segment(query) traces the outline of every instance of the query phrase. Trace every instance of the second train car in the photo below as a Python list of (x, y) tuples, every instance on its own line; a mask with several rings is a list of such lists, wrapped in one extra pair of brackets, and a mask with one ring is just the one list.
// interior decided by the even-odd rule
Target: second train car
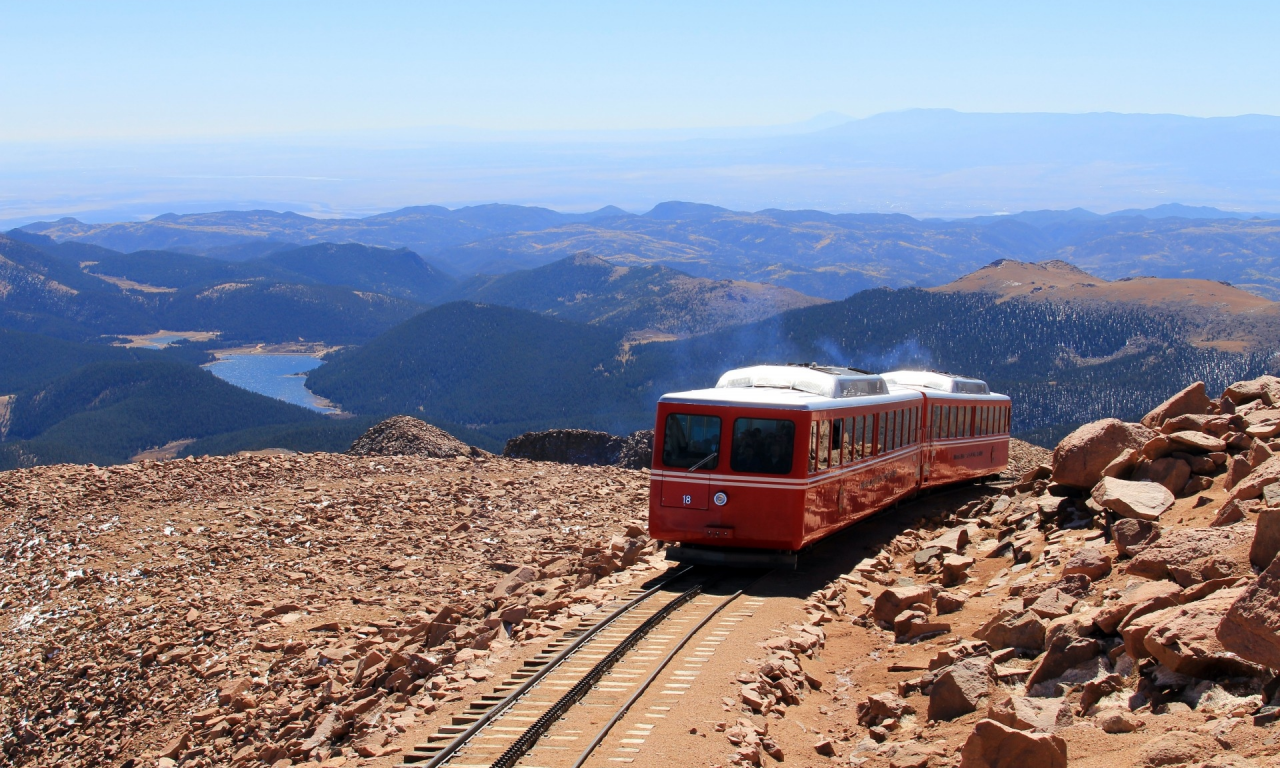
[(714, 388), (667, 394), (658, 403), (650, 491), (650, 535), (672, 545), (667, 556), (687, 562), (792, 564), (797, 551), (920, 490), (997, 474), (1008, 462), (1010, 399), (994, 393), (980, 380), (933, 372), (895, 371), (877, 375), (841, 367), (763, 365), (726, 372)]

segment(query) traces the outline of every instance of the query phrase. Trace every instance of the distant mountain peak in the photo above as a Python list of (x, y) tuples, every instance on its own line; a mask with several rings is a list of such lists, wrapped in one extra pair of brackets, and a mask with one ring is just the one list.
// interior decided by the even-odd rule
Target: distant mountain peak
[(708, 204), (679, 201), (670, 201), (656, 204), (653, 209), (642, 215), (647, 218), (665, 220), (684, 220), (709, 218), (724, 213), (733, 213), (728, 209)]

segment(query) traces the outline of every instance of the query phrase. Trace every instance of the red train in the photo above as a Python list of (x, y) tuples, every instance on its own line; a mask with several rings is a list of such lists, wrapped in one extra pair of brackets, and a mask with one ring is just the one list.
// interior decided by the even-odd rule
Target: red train
[(934, 372), (898, 371), (875, 375), (847, 368), (791, 365), (743, 367), (724, 374), (714, 388), (667, 394), (660, 399), (657, 410), (650, 501), (650, 536), (680, 546), (668, 548), (668, 558), (687, 562), (793, 564), (797, 551), (923, 489), (983, 477), (1002, 471), (1008, 462), (1010, 398), (991, 392), (983, 381)]

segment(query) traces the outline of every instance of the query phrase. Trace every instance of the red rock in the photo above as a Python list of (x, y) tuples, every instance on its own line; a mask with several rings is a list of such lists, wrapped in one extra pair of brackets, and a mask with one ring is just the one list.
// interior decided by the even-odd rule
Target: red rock
[(1210, 579), (1245, 573), (1250, 570), (1247, 554), (1253, 532), (1249, 526), (1235, 525), (1226, 527), (1188, 528), (1165, 533), (1157, 541), (1147, 546), (1129, 562), (1127, 574), (1155, 580), (1171, 577), (1181, 585), (1186, 586)]
[(1049, 732), (1072, 725), (1074, 719), (1070, 703), (1064, 699), (1006, 696), (994, 702), (988, 707), (987, 718), (1020, 731), (1030, 731)]
[(1169, 490), (1171, 494), (1176, 494), (1182, 491), (1191, 476), (1190, 466), (1182, 460), (1170, 457), (1166, 457), (1140, 463), (1135, 468), (1130, 478), (1134, 481), (1147, 481), (1159, 483)]
[(1104, 634), (1114, 634), (1126, 621), (1130, 621), (1149, 613), (1179, 604), (1179, 596), (1182, 591), (1177, 585), (1166, 581), (1154, 581), (1141, 584), (1122, 594), (1119, 600), (1104, 605), (1094, 617), (1094, 622)]
[(1051, 734), (1033, 734), (1011, 728), (993, 720), (985, 719), (978, 722), (962, 748), (960, 763), (960, 768), (1067, 768), (1067, 750), (1065, 741), (1061, 737)]
[(942, 670), (934, 680), (929, 699), (928, 718), (935, 721), (950, 720), (976, 710), (981, 700), (987, 696), (995, 684), (994, 665), (990, 657), (978, 656), (964, 659)]
[(986, 625), (974, 632), (974, 636), (987, 642), (995, 649), (1012, 648), (1023, 648), (1033, 650), (1043, 649), (1045, 637), (1045, 623), (1033, 612), (1027, 611), (1020, 614), (998, 614), (988, 621)]
[(1102, 476), (1127, 479), (1132, 469), (1142, 457), (1143, 453), (1134, 449), (1126, 449), (1101, 471)]
[(1217, 743), (1206, 735), (1185, 731), (1170, 731), (1147, 742), (1140, 750), (1138, 756), (1138, 765), (1149, 768), (1195, 763), (1211, 757), (1219, 751)]
[(1159, 539), (1161, 534), (1159, 523), (1133, 518), (1122, 518), (1114, 522), (1112, 526), (1112, 533), (1118, 556), (1126, 556), (1135, 554), (1144, 547)]
[(1223, 648), (1248, 661), (1274, 669), (1280, 669), (1280, 558), (1275, 558), (1252, 586), (1247, 587), (1231, 605), (1217, 628), (1217, 637)]
[(886, 624), (892, 624), (894, 620), (902, 611), (915, 604), (921, 604), (927, 608), (932, 606), (932, 591), (928, 586), (920, 585), (913, 585), (888, 588), (878, 595), (873, 605), (872, 614), (876, 619)]
[(1029, 606), (1030, 610), (1045, 620), (1052, 620), (1069, 614), (1079, 600), (1053, 587), (1040, 594), (1034, 602)]
[(1083, 549), (1069, 559), (1063, 568), (1062, 575), (1081, 574), (1088, 576), (1090, 580), (1095, 581), (1104, 578), (1111, 572), (1112, 562), (1111, 557), (1092, 547), (1088, 547)]
[(1259, 510), (1254, 537), (1250, 549), (1250, 562), (1256, 568), (1266, 570), (1280, 551), (1280, 508), (1264, 508)]
[(1172, 433), (1167, 437), (1180, 449), (1188, 448), (1205, 453), (1225, 450), (1226, 442), (1220, 438), (1200, 432), (1187, 430)]
[(1105, 419), (1079, 427), (1059, 443), (1054, 452), (1052, 462), (1054, 482), (1079, 488), (1092, 488), (1102, 476), (1102, 470), (1126, 449), (1139, 449), (1157, 433), (1139, 424), (1128, 424), (1117, 419)]
[(1187, 414), (1207, 414), (1211, 411), (1212, 402), (1206, 392), (1205, 382), (1197, 381), (1172, 396), (1152, 410), (1141, 419), (1142, 424), (1153, 429), (1157, 429), (1167, 420)]
[(1094, 503), (1121, 516), (1146, 520), (1156, 520), (1175, 503), (1174, 496), (1168, 489), (1157, 483), (1128, 481), (1105, 477), (1092, 489), (1091, 498)]
[(1254, 400), (1261, 400), (1265, 405), (1270, 406), (1280, 403), (1280, 378), (1265, 375), (1252, 380), (1237, 382), (1229, 386), (1224, 392), (1224, 397), (1230, 399), (1233, 404), (1239, 406)]
[(1259, 671), (1224, 648), (1217, 638), (1217, 627), (1237, 598), (1244, 594), (1244, 589), (1226, 589), (1191, 604), (1167, 608), (1152, 615), (1153, 625), (1143, 639), (1146, 650), (1161, 663), (1176, 673), (1203, 678), (1210, 678), (1220, 675), (1232, 676), (1253, 674)]

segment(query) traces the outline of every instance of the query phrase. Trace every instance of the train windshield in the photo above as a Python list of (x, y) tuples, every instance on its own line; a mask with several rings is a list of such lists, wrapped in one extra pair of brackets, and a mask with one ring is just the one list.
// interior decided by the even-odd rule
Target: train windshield
[(731, 469), (736, 472), (779, 474), (789, 474), (791, 470), (795, 432), (795, 423), (789, 420), (738, 418), (734, 423), (731, 457)]
[(721, 422), (720, 418), (715, 416), (672, 413), (667, 416), (664, 432), (662, 458), (664, 465), (672, 467), (714, 470), (720, 457), (711, 455), (719, 451)]

